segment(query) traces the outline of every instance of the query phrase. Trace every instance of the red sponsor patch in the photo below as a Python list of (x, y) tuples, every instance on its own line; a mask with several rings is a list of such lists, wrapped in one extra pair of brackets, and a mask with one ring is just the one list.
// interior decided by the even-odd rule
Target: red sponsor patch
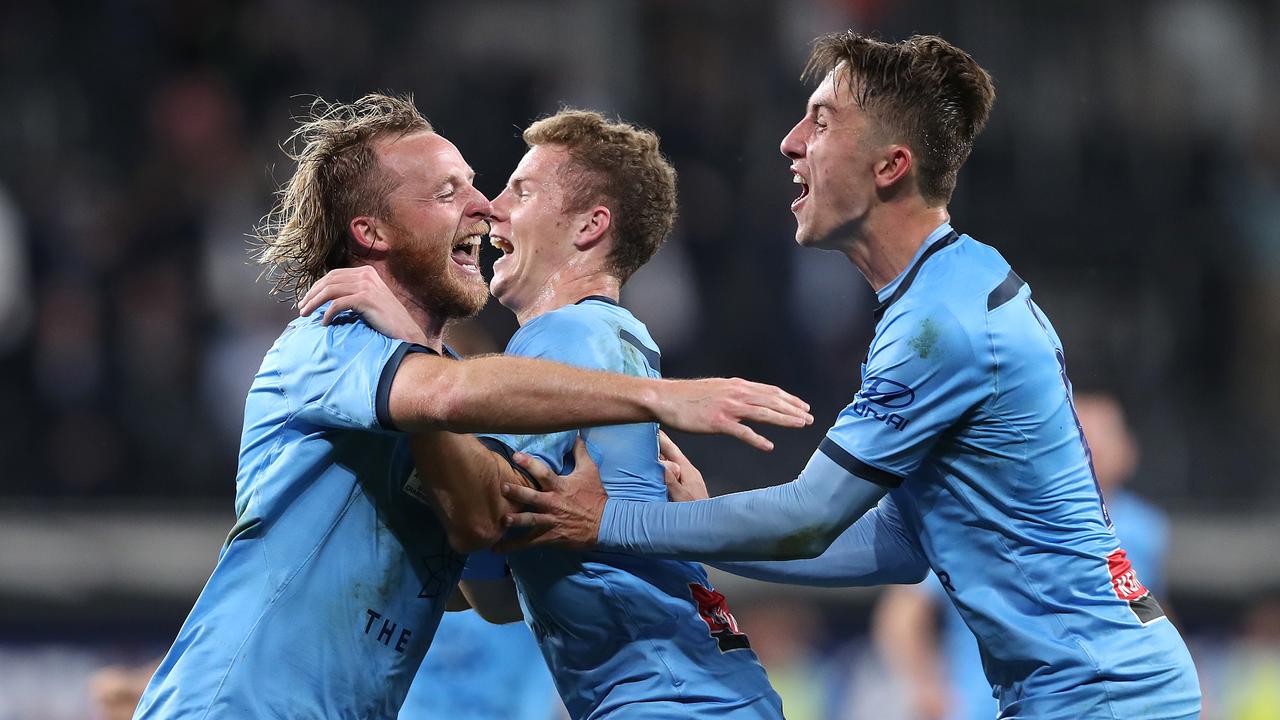
[(1127, 553), (1122, 549), (1117, 549), (1107, 556), (1108, 567), (1110, 572), (1113, 589), (1118, 598), (1132, 602), (1148, 594), (1148, 590), (1139, 580), (1131, 564), (1127, 558)]
[(710, 635), (716, 639), (721, 652), (732, 650), (750, 648), (748, 637), (739, 631), (737, 621), (729, 610), (725, 596), (717, 591), (695, 583), (690, 583), (689, 587), (699, 614), (708, 627)]

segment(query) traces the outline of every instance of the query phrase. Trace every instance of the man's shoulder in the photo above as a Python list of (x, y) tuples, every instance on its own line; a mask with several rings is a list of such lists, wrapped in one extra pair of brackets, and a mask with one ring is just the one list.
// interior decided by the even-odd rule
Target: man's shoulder
[(985, 313), (990, 292), (1002, 283), (1012, 267), (996, 249), (965, 235), (962, 240), (944, 249), (922, 267), (916, 282), (908, 296), (917, 303), (935, 303), (949, 306), (957, 315)]
[(942, 250), (922, 266), (911, 288), (889, 308), (879, 330), (894, 324), (929, 321), (936, 325), (948, 325), (970, 336), (984, 335), (987, 324), (987, 314), (1002, 293), (1015, 294), (1023, 284), (1006, 260), (993, 248), (977, 241), (966, 235), (958, 242)]
[(294, 319), (288, 324), (275, 344), (274, 350), (290, 356), (296, 356), (303, 360), (314, 359), (330, 354), (355, 353), (370, 341), (377, 340), (387, 343), (398, 342), (381, 334), (371, 326), (355, 311), (346, 311), (335, 315), (327, 325), (323, 323), (324, 306), (308, 315)]
[(580, 344), (594, 337), (616, 336), (619, 326), (618, 319), (608, 306), (599, 307), (594, 303), (581, 303), (561, 307), (541, 315), (522, 326), (514, 335), (508, 347), (508, 352), (525, 351), (532, 349), (560, 346), (566, 344)]

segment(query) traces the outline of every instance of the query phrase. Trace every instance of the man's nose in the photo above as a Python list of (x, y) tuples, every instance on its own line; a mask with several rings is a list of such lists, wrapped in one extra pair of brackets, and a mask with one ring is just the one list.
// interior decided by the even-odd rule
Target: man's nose
[(466, 215), (469, 217), (486, 220), (492, 217), (494, 212), (493, 205), (485, 195), (478, 190), (474, 190), (474, 195), (467, 209)]
[(802, 138), (802, 127), (806, 121), (802, 118), (788, 133), (783, 139), (780, 145), (780, 150), (783, 155), (792, 160), (798, 159), (804, 155), (804, 144)]

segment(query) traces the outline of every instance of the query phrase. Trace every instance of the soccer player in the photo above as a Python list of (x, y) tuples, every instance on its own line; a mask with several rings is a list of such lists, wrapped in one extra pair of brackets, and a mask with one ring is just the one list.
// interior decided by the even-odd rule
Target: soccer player
[[(983, 673), (976, 639), (946, 596), (946, 591), (934, 574), (919, 585), (895, 585), (880, 596), (873, 617), (873, 632), (881, 652), (902, 675), (903, 689), (913, 700), (920, 717), (932, 720), (990, 720), (999, 710)], [(1156, 597), (1164, 594), (1164, 559), (1168, 530), (1164, 513), (1124, 486), (1137, 464), (1138, 448), (1119, 402), (1111, 395), (1096, 393), (1076, 393), (1074, 402), (1083, 432), (1088, 441), (1095, 474), (1117, 533), (1143, 583)]]
[(464, 564), (459, 551), (494, 538), (497, 489), (476, 483), (448, 489), (468, 510), (445, 505), (443, 525), (431, 508), (436, 479), (414, 474), (406, 433), (442, 429), (544, 432), (604, 423), (661, 421), (700, 431), (728, 431), (761, 445), (740, 419), (804, 424), (803, 404), (772, 388), (739, 381), (668, 381), (594, 372), (539, 360), (498, 356), (453, 361), (442, 356), (441, 330), (450, 319), (474, 314), (489, 296), (475, 260), (493, 208), (473, 184), (473, 173), (454, 146), (434, 131), (408, 100), (372, 94), (350, 105), (320, 104), (295, 135), (297, 168), (260, 233), (261, 259), (295, 295), (332, 269), (347, 268), (349, 279), (375, 276), (387, 283), (421, 331), (420, 345), (388, 339), (336, 303), (290, 324), (267, 354), (248, 394), (237, 478), (235, 520), (211, 577), (139, 703), (138, 718), (395, 718)]
[(1074, 407), (1061, 342), (1026, 284), (994, 249), (952, 229), (946, 207), (959, 170), (988, 116), (995, 95), (989, 75), (969, 55), (937, 37), (919, 36), (892, 44), (844, 31), (817, 39), (805, 75), (821, 79), (803, 117), (781, 142), (801, 195), (792, 203), (798, 244), (845, 253), (878, 293), (877, 323), (858, 391), (796, 480), (783, 485), (696, 502), (640, 503), (602, 493), (588, 461), (562, 479), (532, 458), (517, 457), (544, 487), (544, 493), (512, 484), (505, 493), (532, 508), (507, 519), (512, 526), (537, 528), (537, 535), (505, 545), (514, 548), (555, 543), (604, 551), (715, 561), (742, 575), (783, 582), (838, 586), (919, 582), (931, 567), (979, 643), (986, 676), (998, 699), (1002, 718), (1191, 718), (1199, 713), (1200, 695), (1194, 667), (1182, 639), (1126, 560), (1100, 497)]
[[(492, 293), (521, 323), (505, 352), (642, 377), (660, 377), (660, 351), (643, 324), (617, 303), (623, 283), (653, 255), (672, 229), (676, 211), (676, 172), (659, 153), (657, 136), (592, 112), (567, 110), (534, 123), (523, 134), (529, 149), (493, 205), (492, 243), (504, 252), (494, 266)], [(509, 561), (530, 624), (571, 717), (598, 718), (621, 714), (628, 718), (782, 718), (781, 703), (722, 596), (710, 584), (703, 568), (695, 563), (602, 553), (539, 549), (510, 556)], [(414, 442), (419, 468), (430, 468), (433, 476), (458, 476), (458, 483), (485, 478), (485, 485), (523, 480), (509, 459), (515, 452), (533, 454), (562, 472), (573, 468), (575, 431), (546, 434), (484, 434), (481, 439), (441, 432), (420, 435)], [(664, 503), (667, 498), (657, 425), (647, 422), (583, 430), (584, 448), (599, 462), (604, 484), (613, 496), (641, 503)], [(386, 293), (372, 314), (374, 325), (396, 336), (412, 338), (413, 328), (404, 316), (398, 324), (381, 324), (397, 309)], [(501, 578), (503, 563), (490, 561), (493, 572), (475, 577)], [(353, 305), (365, 313), (375, 307), (368, 297)]]

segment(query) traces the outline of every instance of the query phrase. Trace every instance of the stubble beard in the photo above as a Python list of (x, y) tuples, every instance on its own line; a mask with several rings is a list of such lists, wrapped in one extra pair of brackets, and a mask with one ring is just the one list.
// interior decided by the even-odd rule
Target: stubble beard
[(399, 243), (388, 250), (388, 266), (390, 273), (405, 290), (413, 296), (422, 307), (435, 316), (446, 320), (471, 318), (483, 308), (489, 297), (489, 288), (481, 276), (474, 280), (456, 278), (451, 266), (453, 262), (449, 253), (454, 243), (454, 238), (430, 240), (416, 237), (403, 228), (397, 227), (397, 234), (404, 238), (415, 237), (412, 243)]

